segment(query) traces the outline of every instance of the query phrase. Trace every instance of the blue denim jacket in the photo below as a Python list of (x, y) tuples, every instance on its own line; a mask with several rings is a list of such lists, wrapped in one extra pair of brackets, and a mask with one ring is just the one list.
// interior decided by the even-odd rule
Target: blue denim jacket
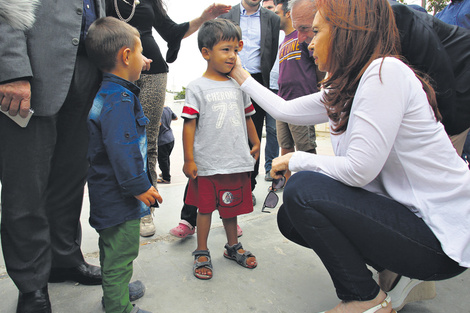
[(145, 192), (152, 186), (147, 172), (147, 144), (145, 128), (149, 121), (144, 114), (140, 103), (137, 97), (140, 89), (132, 83), (112, 74), (105, 73), (102, 84), (95, 98), (87, 120), (90, 140), (87, 158), (90, 164), (88, 175), (88, 183), (90, 202), (90, 225), (98, 230), (111, 227), (133, 219), (137, 219), (150, 213), (149, 208), (142, 202), (133, 197)]

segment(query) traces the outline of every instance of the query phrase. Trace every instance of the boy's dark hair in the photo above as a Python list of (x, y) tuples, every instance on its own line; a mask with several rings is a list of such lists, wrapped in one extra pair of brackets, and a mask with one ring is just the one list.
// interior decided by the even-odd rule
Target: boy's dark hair
[(210, 20), (202, 25), (198, 33), (198, 46), (201, 52), (203, 47), (210, 49), (212, 49), (215, 45), (221, 41), (224, 41), (236, 39), (238, 41), (242, 40), (241, 28), (233, 23), (232, 21), (221, 18)]
[(284, 15), (288, 12), (290, 11), (289, 6), (289, 0), (273, 0), (275, 5), (278, 6), (276, 5), (282, 4), (282, 10), (284, 11)]
[(110, 71), (115, 68), (117, 55), (120, 49), (124, 47), (127, 47), (134, 51), (136, 41), (136, 37), (141, 37), (137, 29), (130, 25), (113, 17), (104, 17), (96, 20), (91, 25), (86, 36), (85, 42), (87, 53), (90, 58), (101, 71)]

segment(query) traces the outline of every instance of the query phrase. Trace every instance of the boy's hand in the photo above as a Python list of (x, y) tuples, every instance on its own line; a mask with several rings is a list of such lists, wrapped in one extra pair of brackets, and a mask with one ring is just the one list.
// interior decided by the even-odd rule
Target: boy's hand
[(255, 144), (250, 151), (251, 156), (256, 160), (258, 160), (260, 153), (260, 146), (259, 144)]
[(156, 190), (154, 186), (151, 186), (147, 191), (139, 195), (135, 196), (135, 198), (141, 201), (148, 206), (150, 206), (154, 204), (157, 200), (160, 203), (162, 203), (162, 198), (158, 191)]
[(194, 161), (186, 161), (188, 162), (184, 162), (183, 171), (186, 177), (190, 179), (195, 179), (197, 176), (197, 166)]

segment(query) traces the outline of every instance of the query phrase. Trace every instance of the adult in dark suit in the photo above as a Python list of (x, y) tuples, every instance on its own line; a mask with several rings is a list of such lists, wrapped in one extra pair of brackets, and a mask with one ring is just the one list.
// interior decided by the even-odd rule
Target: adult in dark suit
[(438, 106), (443, 118), (442, 122), (458, 153), (461, 154), (467, 133), (470, 127), (470, 31), (464, 28), (447, 24), (432, 15), (414, 10), (395, 1), (390, 1), (400, 34), (402, 54), (413, 67), (431, 76), (434, 81)]
[[(266, 9), (260, 5), (261, 0), (242, 0), (240, 4), (234, 5), (229, 12), (220, 16), (220, 18), (226, 18), (241, 26), (242, 30), (242, 38), (244, 42), (244, 50), (247, 51), (256, 48), (255, 54), (259, 52), (259, 62), (255, 69), (251, 70), (247, 67), (248, 70), (256, 80), (265, 86), (269, 88), (270, 76), (270, 72), (277, 58), (277, 54), (279, 41), (280, 23), (280, 18), (270, 10)], [(260, 28), (259, 33), (259, 47), (250, 46), (251, 42), (246, 40), (248, 34), (244, 29), (244, 23), (240, 23), (242, 14), (244, 17), (251, 16), (258, 16), (255, 14), (259, 14)], [(266, 112), (253, 101), (256, 113), (252, 118), (258, 135), (261, 141), (262, 130)], [(259, 171), (259, 159), (258, 159), (251, 177), (252, 185), (252, 191), (255, 187), (256, 183), (256, 177)], [(265, 151), (266, 154), (277, 154), (272, 157), (277, 157), (279, 151), (278, 147), (276, 152), (269, 151), (269, 145)], [(243, 58), (243, 54), (241, 54), (242, 63), (246, 67), (251, 60), (247, 60)]]
[[(261, 36), (260, 48), (261, 56), (261, 69), (263, 80), (263, 85), (269, 87), (269, 76), (273, 65), (276, 60), (279, 40), (280, 20), (278, 16), (272, 12), (260, 6), (261, 0), (242, 0), (241, 4), (246, 7), (253, 6), (257, 9), (259, 8), (260, 12), (261, 30), (260, 28)], [(233, 21), (238, 25), (240, 25), (240, 4), (237, 4), (227, 13), (220, 16), (220, 18), (225, 18)], [(243, 43), (245, 48), (247, 43)]]
[(17, 312), (51, 312), (46, 283), (73, 280), (85, 284), (101, 284), (100, 268), (86, 263), (80, 248), (81, 230), (79, 220), (83, 197), (83, 192), (88, 164), (86, 158), (88, 140), (86, 124), (86, 117), (101, 79), (100, 73), (87, 57), (84, 47), (84, 38), (89, 25), (98, 17), (104, 16), (104, 0), (42, 0), (36, 11), (36, 20), (32, 27), (25, 31), (14, 29), (4, 22), (0, 22), (0, 54), (2, 58), (0, 65), (0, 97), (1, 109), (15, 115), (25, 116), (31, 107), (35, 112), (26, 128), (21, 128), (5, 115), (0, 113), (0, 176), (2, 187), (1, 199), (2, 203), (1, 234), (3, 252), (7, 271), (19, 290), (19, 295)]

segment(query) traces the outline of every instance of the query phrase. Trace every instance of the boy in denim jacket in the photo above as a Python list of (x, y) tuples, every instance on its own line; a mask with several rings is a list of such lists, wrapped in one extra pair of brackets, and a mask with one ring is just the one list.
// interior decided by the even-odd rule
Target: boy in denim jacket
[[(144, 61), (139, 33), (135, 28), (115, 18), (107, 17), (96, 20), (90, 27), (86, 39), (87, 53), (104, 74), (102, 84), (94, 100), (88, 119), (88, 126), (90, 138), (88, 156), (90, 167), (88, 175), (88, 184), (90, 200), (90, 223), (99, 233), (100, 260), (103, 279), (104, 306), (107, 312), (146, 312), (132, 305), (129, 298), (129, 284), (133, 270), (132, 262), (138, 256), (139, 246), (140, 217), (151, 213), (148, 207), (163, 200), (150, 181), (147, 169), (147, 147), (145, 127), (149, 120), (145, 116), (138, 98), (139, 88), (130, 82), (138, 79), (144, 65)], [(145, 288), (141, 284), (137, 287), (142, 295)]]

